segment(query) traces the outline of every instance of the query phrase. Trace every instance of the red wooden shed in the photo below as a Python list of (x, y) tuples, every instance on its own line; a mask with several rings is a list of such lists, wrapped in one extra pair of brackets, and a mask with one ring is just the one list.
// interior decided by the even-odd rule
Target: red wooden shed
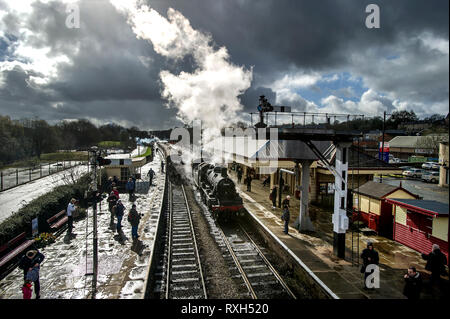
[(419, 252), (427, 254), (431, 252), (433, 244), (438, 244), (442, 252), (446, 255), (448, 261), (448, 250), (449, 234), (448, 229), (449, 205), (444, 203), (430, 200), (404, 199), (387, 199), (385, 200), (393, 205), (394, 221), (394, 240), (399, 242)]

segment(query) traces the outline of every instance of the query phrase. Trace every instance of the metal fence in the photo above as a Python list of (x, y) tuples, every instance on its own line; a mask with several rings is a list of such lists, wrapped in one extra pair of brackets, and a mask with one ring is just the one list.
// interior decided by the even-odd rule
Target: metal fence
[(39, 166), (25, 168), (5, 169), (0, 172), (0, 191), (6, 190), (38, 179), (47, 176), (69, 169), (84, 163), (80, 161), (60, 161), (56, 162), (49, 163), (37, 165)]

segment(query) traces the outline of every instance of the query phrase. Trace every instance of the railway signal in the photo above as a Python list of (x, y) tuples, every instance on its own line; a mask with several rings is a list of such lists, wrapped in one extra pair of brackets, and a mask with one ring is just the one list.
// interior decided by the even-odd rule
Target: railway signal
[(264, 128), (268, 126), (264, 122), (264, 115), (262, 114), (269, 112), (291, 112), (291, 107), (289, 106), (272, 106), (265, 97), (264, 95), (261, 95), (259, 101), (260, 102), (257, 108), (259, 112), (260, 118), (260, 122), (255, 125), (258, 128)]

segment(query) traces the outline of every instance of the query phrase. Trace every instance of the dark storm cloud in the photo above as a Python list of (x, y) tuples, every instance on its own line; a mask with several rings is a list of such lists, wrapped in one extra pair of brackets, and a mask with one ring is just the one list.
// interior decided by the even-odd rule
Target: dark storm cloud
[[(300, 68), (321, 69), (328, 67), (338, 67), (348, 62), (348, 52), (388, 44), (395, 40), (399, 34), (417, 34), (417, 32), (428, 30), (440, 36), (448, 38), (448, 1), (443, 0), (434, 2), (402, 0), (396, 1), (349, 1), (345, 0), (299, 1), (278, 1), (274, 0), (260, 1), (231, 0), (227, 1), (211, 1), (195, 0), (189, 1), (167, 0), (162, 1), (151, 1), (151, 5), (163, 14), (171, 7), (180, 10), (191, 22), (194, 27), (211, 33), (216, 43), (227, 47), (236, 63), (248, 65), (255, 65), (263, 72), (281, 72), (292, 64)], [(367, 29), (365, 25), (366, 14), (365, 9), (369, 3), (377, 3), (381, 11), (381, 29)]]
[[(325, 73), (346, 71), (363, 78), (366, 87), (391, 95), (389, 99), (379, 101), (391, 109), (393, 99), (405, 99), (425, 105), (429, 103), (448, 104), (448, 55), (430, 48), (418, 37), (426, 31), (434, 38), (448, 39), (448, 0), (439, 0), (431, 2), (421, 0), (371, 1), (323, 0), (319, 1), (233, 0), (210, 1), (202, 0), (161, 0), (147, 2), (165, 17), (169, 7), (179, 10), (190, 22), (193, 28), (211, 34), (214, 44), (227, 47), (232, 63), (248, 68), (253, 66), (253, 84), (240, 98), (245, 112), (255, 111), (259, 96), (264, 94), (271, 102), (276, 100), (276, 91), (268, 85), (289, 72), (318, 72)], [(176, 63), (155, 53), (150, 42), (138, 39), (124, 17), (106, 0), (82, 0), (80, 7), (81, 29), (69, 29), (65, 27), (66, 5), (57, 1), (46, 3), (34, 2), (29, 16), (10, 12), (0, 20), (6, 36), (20, 36), (21, 25), (32, 31), (26, 43), (34, 48), (50, 48), (49, 57), (68, 56), (68, 62), (57, 63), (57, 75), (46, 84), (35, 86), (29, 78), (40, 74), (17, 66), (12, 70), (3, 70), (0, 76), (0, 113), (18, 117), (35, 115), (52, 120), (85, 117), (99, 121), (138, 124), (145, 128), (163, 128), (174, 124), (176, 111), (165, 107), (166, 101), (161, 98), (162, 85), (159, 76), (160, 70), (168, 70), (173, 73), (192, 72), (196, 67), (190, 56)], [(371, 3), (379, 4), (381, 12), (381, 29), (369, 29), (365, 28), (366, 6)], [(310, 103), (301, 97), (296, 100), (299, 108), (306, 109)], [(0, 51), (0, 57), (11, 52), (15, 41), (9, 41), (10, 48)], [(385, 57), (396, 55), (401, 58), (386, 62)], [(0, 0), (0, 11), (8, 3)], [(11, 55), (7, 58), (13, 60), (17, 57)]]

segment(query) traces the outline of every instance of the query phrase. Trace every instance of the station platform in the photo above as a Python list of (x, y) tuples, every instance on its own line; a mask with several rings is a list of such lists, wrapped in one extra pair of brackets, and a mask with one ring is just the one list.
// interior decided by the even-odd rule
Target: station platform
[[(108, 205), (105, 198), (98, 206), (98, 270), (96, 299), (138, 299), (144, 296), (148, 270), (150, 262), (157, 222), (164, 193), (165, 174), (160, 172), (160, 154), (156, 153), (154, 162), (148, 163), (141, 168), (141, 174), (145, 177), (144, 181), (138, 181), (136, 193), (137, 198), (135, 202), (138, 212), (145, 215), (141, 218), (138, 232), (140, 236), (138, 244), (132, 250), (131, 226), (126, 218), (132, 204), (128, 199), (128, 194), (119, 194), (126, 209), (122, 222), (123, 240), (119, 240), (115, 227), (110, 228), (110, 214), (108, 210)], [(76, 235), (70, 238), (64, 233), (59, 236), (56, 242), (38, 250), (46, 256), (40, 270), (41, 299), (92, 299), (92, 229), (92, 208), (88, 209), (88, 217), (75, 222), (73, 232)], [(17, 268), (0, 281), (0, 299), (22, 299), (23, 271)], [(156, 174), (153, 180), (153, 186), (149, 186), (147, 174), (151, 166)]]
[[(334, 293), (341, 299), (406, 299), (403, 294), (404, 282), (403, 277), (410, 265), (414, 266), (421, 274), (424, 281), (424, 288), (421, 294), (422, 299), (437, 299), (448, 298), (449, 277), (443, 277), (443, 287), (439, 289), (428, 285), (430, 273), (425, 270), (426, 261), (421, 258), (420, 253), (390, 239), (375, 235), (353, 234), (353, 240), (351, 230), (346, 233), (346, 255), (345, 260), (333, 255), (333, 241), (332, 212), (310, 205), (310, 213), (315, 232), (301, 233), (292, 226), (299, 215), (299, 201), (292, 196), (290, 202), (291, 207), (290, 212), (291, 216), (288, 236), (283, 233), (284, 223), (281, 219), (282, 210), (278, 208), (272, 209), (272, 203), (269, 199), (270, 186), (262, 186), (262, 180), (253, 180), (250, 193), (245, 184), (237, 184), (235, 173), (231, 171), (230, 176), (237, 185), (245, 207), (276, 236)], [(373, 242), (375, 250), (379, 251), (380, 263), (380, 289), (364, 290), (364, 276), (360, 271), (362, 261), (359, 257), (369, 241)]]

